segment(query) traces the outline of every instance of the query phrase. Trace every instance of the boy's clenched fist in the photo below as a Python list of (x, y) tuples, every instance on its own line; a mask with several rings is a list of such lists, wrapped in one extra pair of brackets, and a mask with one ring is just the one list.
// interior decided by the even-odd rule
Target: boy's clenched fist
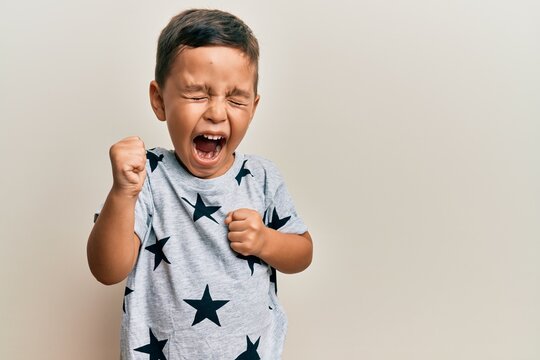
[(123, 139), (112, 145), (109, 151), (113, 175), (113, 185), (112, 190), (119, 194), (131, 197), (137, 197), (142, 188), (146, 175), (146, 150), (143, 142), (138, 136), (131, 136)]
[(260, 215), (256, 210), (242, 208), (229, 213), (225, 219), (225, 223), (228, 227), (229, 231), (228, 236), (231, 248), (238, 253), (245, 256), (253, 255), (256, 256), (260, 256), (265, 240), (267, 228), (264, 224)]

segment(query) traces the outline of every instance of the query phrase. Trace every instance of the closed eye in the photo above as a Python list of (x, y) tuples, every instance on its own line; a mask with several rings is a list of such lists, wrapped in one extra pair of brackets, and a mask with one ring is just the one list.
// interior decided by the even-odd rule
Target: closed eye
[(246, 104), (242, 102), (235, 100), (231, 99), (229, 100), (233, 105), (238, 106), (245, 106)]

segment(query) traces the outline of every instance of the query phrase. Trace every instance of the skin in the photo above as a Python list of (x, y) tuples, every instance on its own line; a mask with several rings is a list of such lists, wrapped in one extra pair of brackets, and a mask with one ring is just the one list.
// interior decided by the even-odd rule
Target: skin
[[(209, 179), (223, 175), (234, 163), (234, 152), (244, 136), (255, 113), (259, 100), (254, 88), (255, 70), (249, 60), (240, 50), (219, 46), (193, 48), (184, 48), (176, 57), (165, 84), (161, 88), (154, 80), (150, 84), (150, 101), (157, 118), (166, 123), (177, 155), (190, 173), (200, 178)], [(123, 139), (112, 145), (109, 152), (113, 175), (113, 184), (100, 214), (89, 236), (87, 247), (87, 255), (90, 268), (95, 277), (104, 284), (115, 284), (125, 279), (135, 265), (141, 243), (134, 231), (134, 210), (138, 195), (142, 188), (146, 174), (146, 150), (143, 142), (137, 135)], [(229, 213), (224, 222), (229, 228), (228, 238), (232, 249), (245, 256), (254, 255), (283, 273), (297, 273), (308, 267), (312, 259), (312, 241), (309, 233), (299, 234), (284, 234), (265, 226), (259, 213), (252, 209), (241, 208)], [(223, 146), (215, 158), (209, 159), (199, 156), (192, 139), (201, 134), (224, 136)]]

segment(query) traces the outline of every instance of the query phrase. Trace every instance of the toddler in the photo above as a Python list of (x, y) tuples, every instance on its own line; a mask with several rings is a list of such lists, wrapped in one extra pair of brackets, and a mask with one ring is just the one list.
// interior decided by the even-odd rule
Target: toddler
[(277, 298), (276, 269), (285, 273), (299, 273), (308, 267), (312, 258), (312, 241), (306, 226), (297, 214), (281, 175), (271, 162), (258, 156), (242, 154), (236, 151), (250, 124), (260, 98), (257, 92), (259, 50), (257, 41), (251, 31), (240, 19), (224, 11), (195, 9), (183, 12), (172, 18), (159, 37), (154, 81), (150, 83), (150, 103), (157, 118), (167, 124), (174, 149), (154, 148), (147, 151), (141, 137), (128, 137), (111, 146), (109, 151), (113, 175), (113, 184), (105, 202), (96, 216), (87, 247), (89, 267), (96, 278), (104, 284), (115, 284), (127, 278), (124, 298), (121, 331), (121, 358), (154, 360), (197, 359), (280, 359), (288, 321)]

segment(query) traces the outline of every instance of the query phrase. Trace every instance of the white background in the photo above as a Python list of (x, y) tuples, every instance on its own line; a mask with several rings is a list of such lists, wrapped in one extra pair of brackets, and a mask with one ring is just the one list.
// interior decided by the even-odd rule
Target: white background
[(0, 133), (2, 158), (0, 280), (0, 359), (117, 359), (123, 285), (106, 287), (94, 280), (88, 269), (85, 249), (95, 210), (105, 198), (112, 181), (107, 149), (117, 140), (139, 134), (148, 147), (171, 147), (166, 126), (155, 119), (148, 102), (148, 84), (153, 78), (156, 42), (159, 33), (173, 15), (187, 8), (203, 6), (231, 11), (250, 25), (260, 41), (260, 106), (240, 151), (270, 157), (282, 170), (300, 213), (309, 226), (315, 242), (313, 266), (299, 275), (280, 275), (280, 297), (291, 319), (284, 359), (538, 360), (540, 354), (540, 3), (534, 0), (286, 1), (23, 1), (2, 1), (0, 8)]

